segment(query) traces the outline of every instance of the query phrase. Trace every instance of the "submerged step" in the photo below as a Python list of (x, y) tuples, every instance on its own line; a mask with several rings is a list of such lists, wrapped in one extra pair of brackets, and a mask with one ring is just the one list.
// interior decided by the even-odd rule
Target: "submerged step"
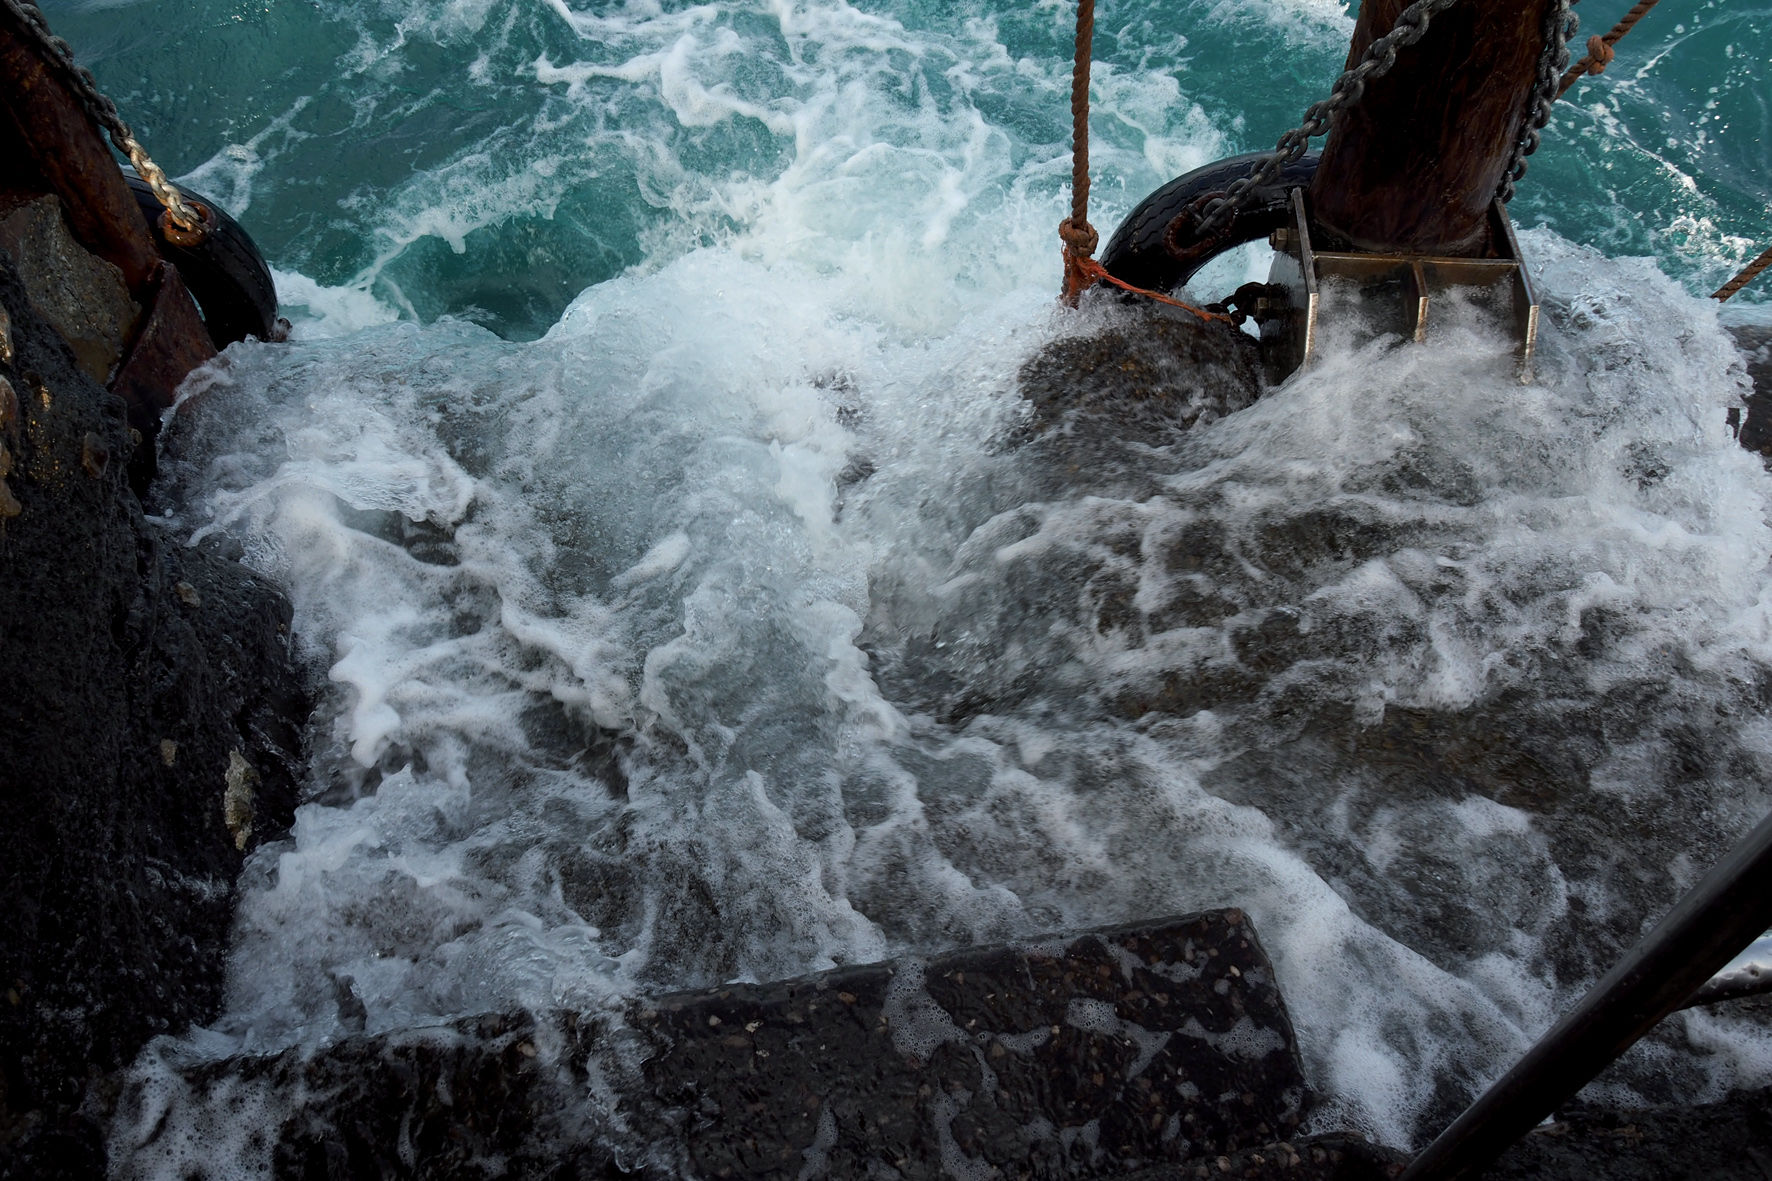
[(284, 1177), (409, 1176), (441, 1177), (650, 1175), (713, 1178), (1115, 1176), (1161, 1164), (1212, 1162), (1291, 1138), (1307, 1099), (1296, 1044), (1270, 965), (1244, 915), (1234, 909), (1049, 940), (836, 970), (782, 983), (730, 986), (634, 1002), (620, 1015), (485, 1016), (438, 1029), (349, 1038), (318, 1051), (181, 1066), (184, 1097), (155, 1118), (147, 1094), (165, 1083), (139, 1079), (119, 1114), (119, 1127), (150, 1125), (133, 1146), (124, 1132), (111, 1145), (140, 1159), (206, 1143), (210, 1153), (183, 1163), (200, 1175), (213, 1154), (215, 1129), (231, 1126), (241, 1155)]
[(1157, 926), (1103, 932), (1052, 945), (965, 951), (921, 965), (913, 961), (842, 970), (807, 980), (686, 995), (658, 1002), (635, 1022), (664, 1050), (645, 1069), (659, 1099), (684, 1115), (683, 1141), (692, 1173), (705, 1177), (796, 1176), (805, 1166), (833, 1176), (866, 1176), (878, 1164), (915, 1176), (974, 1175), (985, 1165), (1051, 1175), (1199, 1156), (1282, 1139), (1297, 1126), (1304, 1088), (1293, 1036), (1267, 960), (1240, 912), (1219, 912)]

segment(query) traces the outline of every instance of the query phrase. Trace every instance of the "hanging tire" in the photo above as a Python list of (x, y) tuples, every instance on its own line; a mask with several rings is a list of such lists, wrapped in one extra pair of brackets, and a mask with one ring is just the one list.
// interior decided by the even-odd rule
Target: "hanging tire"
[(270, 270), (247, 232), (215, 203), (200, 194), (181, 188), (185, 199), (205, 209), (209, 216), (208, 230), (195, 245), (180, 245), (169, 241), (159, 228), (163, 208), (145, 180), (125, 166), (122, 173), (149, 227), (150, 234), (161, 256), (174, 265), (197, 303), (212, 342), (218, 350), (250, 336), (265, 340), (280, 339), (277, 296)]
[(1190, 214), (1204, 200), (1223, 194), (1233, 182), (1250, 174), (1272, 153), (1258, 152), (1223, 159), (1173, 179), (1146, 198), (1117, 228), (1101, 257), (1102, 266), (1116, 278), (1148, 290), (1171, 291), (1182, 286), (1211, 259), (1242, 244), (1262, 238), (1290, 222), (1290, 191), (1310, 184), (1320, 156), (1312, 152), (1283, 167), (1276, 180), (1255, 190), (1249, 203), (1207, 237), (1198, 235), (1191, 220), (1176, 224), (1177, 219)]

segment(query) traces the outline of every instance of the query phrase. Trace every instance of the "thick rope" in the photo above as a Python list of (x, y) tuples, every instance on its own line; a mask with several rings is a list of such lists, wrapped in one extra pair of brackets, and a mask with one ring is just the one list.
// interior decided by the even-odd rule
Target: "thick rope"
[(1589, 38), (1588, 54), (1574, 64), (1562, 78), (1557, 97), (1562, 97), (1582, 76), (1601, 73), (1614, 57), (1613, 47), (1626, 34), (1655, 6), (1658, 0), (1641, 0), (1604, 36)]
[(1070, 217), (1060, 224), (1059, 235), (1064, 244), (1064, 286), (1062, 298), (1066, 306), (1076, 307), (1082, 291), (1093, 283), (1083, 264), (1091, 261), (1099, 236), (1086, 217), (1090, 184), (1088, 150), (1089, 89), (1094, 19), (1094, 0), (1079, 0), (1073, 69), (1071, 104), (1072, 118), (1072, 205)]
[(1145, 297), (1163, 304), (1190, 312), (1204, 321), (1222, 321), (1235, 327), (1237, 322), (1232, 316), (1205, 310), (1155, 291), (1138, 287), (1114, 276), (1098, 261), (1092, 258), (1085, 258), (1080, 261), (1080, 271), (1091, 282), (1104, 282), (1130, 293)]
[(1086, 216), (1090, 183), (1088, 152), (1089, 89), (1094, 19), (1094, 0), (1079, 0), (1071, 96), (1073, 165), (1071, 216), (1060, 224), (1059, 235), (1064, 244), (1064, 287), (1062, 299), (1067, 306), (1076, 307), (1082, 292), (1097, 282), (1106, 282), (1121, 289), (1192, 313), (1205, 321), (1220, 320), (1235, 325), (1230, 317), (1207, 311), (1155, 291), (1140, 288), (1111, 275), (1093, 255), (1100, 238)]
[(1772, 247), (1770, 247), (1746, 266), (1738, 275), (1716, 291), (1711, 298), (1725, 302), (1772, 265)]
[(1071, 102), (1073, 160), (1071, 225), (1087, 225), (1087, 208), (1090, 185), (1088, 146), (1089, 95), (1092, 61), (1092, 42), (1094, 22), (1094, 0), (1079, 0), (1074, 56)]

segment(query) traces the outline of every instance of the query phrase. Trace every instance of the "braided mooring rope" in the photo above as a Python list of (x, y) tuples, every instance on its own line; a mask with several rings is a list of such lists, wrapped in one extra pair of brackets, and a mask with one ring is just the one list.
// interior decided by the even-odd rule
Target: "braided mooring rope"
[(1584, 75), (1601, 73), (1614, 57), (1613, 47), (1625, 35), (1655, 6), (1658, 0), (1640, 0), (1607, 34), (1590, 38), (1588, 44), (1588, 54), (1573, 65), (1562, 77), (1557, 95), (1559, 99)]

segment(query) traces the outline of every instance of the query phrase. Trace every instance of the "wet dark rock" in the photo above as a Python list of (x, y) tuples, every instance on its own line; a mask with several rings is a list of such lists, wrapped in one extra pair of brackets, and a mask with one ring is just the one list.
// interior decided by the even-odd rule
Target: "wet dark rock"
[(1077, 439), (1107, 439), (1119, 444), (1162, 445), (1192, 426), (1225, 416), (1253, 403), (1262, 388), (1258, 342), (1225, 322), (1205, 321), (1183, 310), (1147, 303), (1111, 309), (1106, 323), (1094, 330), (1056, 340), (1024, 365), (1019, 376), (1020, 391), (1031, 407), (1030, 436), (1058, 430)]
[[(1222, 799), (1261, 810), (1290, 847), (1365, 921), (1455, 975), (1469, 977), (1487, 956), (1514, 957), (1528, 940), (1532, 969), (1573, 996), (1607, 968), (1764, 809), (1762, 764), (1746, 737), (1766, 709), (1764, 669), (1695, 670), (1677, 645), (1644, 643), (1665, 622), (1635, 609), (1589, 603), (1573, 613), (1569, 626), (1497, 653), (1474, 700), (1442, 704), (1426, 693), (1391, 702), (1369, 691), (1436, 649), (1419, 614), (1347, 592), (1367, 563), (1382, 563), (1437, 620), (1465, 621), (1482, 636), (1507, 626), (1516, 606), (1470, 608), (1481, 595), (1504, 594), (1521, 606), (1564, 591), (1573, 573), (1551, 562), (1488, 585), (1466, 565), (1494, 535), (1463, 512), (1490, 495), (1485, 460), (1430, 432), (1380, 460), (1336, 469), (1334, 480), (1299, 482), (1297, 497), (1261, 498), (1275, 485), (1259, 470), (1212, 481), (1139, 480), (1137, 470), (1186, 471), (1213, 455), (1212, 436), (1169, 425), (1175, 443), (1112, 450), (1113, 400), (1137, 401), (1138, 366), (1124, 379), (1082, 339), (1041, 355), (1021, 375), (1035, 405), (1024, 453), (1053, 457), (1051, 486), (1014, 486), (1023, 502), (1051, 494), (1058, 507), (1005, 508), (979, 525), (932, 595), (877, 600), (867, 637), (881, 689), (947, 727), (1049, 707), (1056, 732), (1081, 736), (1095, 717), (1131, 719), (1145, 733), (1181, 722), (1205, 736), (1200, 785)], [(1450, 1119), (1482, 1089), (1486, 1056), (1510, 1053), (1512, 1032), (1473, 1017), (1435, 1016), (1424, 1029), (1400, 1024), (1382, 1033), (1407, 1058), (1428, 1038), (1459, 1047), (1423, 1100), (1420, 1128)], [(1699, 1082), (1704, 1060), (1664, 1027), (1619, 1068), (1618, 1081), (1646, 1103), (1673, 1102)], [(1052, 668), (1076, 654), (1083, 669), (1114, 671), (1042, 703), (1042, 680), (1022, 681), (1019, 665)], [(1627, 446), (1622, 467), (1638, 486), (1653, 489), (1669, 476), (1665, 447)], [(1772, 394), (1772, 328), (1736, 333), (1761, 392)], [(1224, 512), (1220, 498), (1251, 488), (1250, 509)], [(1062, 363), (1074, 374), (1072, 403), (1056, 373)], [(1101, 507), (1077, 510), (1078, 496), (1100, 493)], [(1016, 546), (1040, 530), (1040, 546)]]
[(10, 257), (35, 311), (55, 329), (70, 348), (82, 373), (97, 383), (107, 382), (121, 357), (139, 311), (118, 268), (88, 253), (73, 237), (63, 219), (60, 199), (46, 194), (7, 209), (0, 197), (0, 249)]
[(1550, 1123), (1535, 1129), (1482, 1174), (1490, 1181), (1523, 1181), (1534, 1178), (1585, 1178), (1594, 1181), (1763, 1181), (1772, 1174), (1772, 1090), (1742, 1092), (1716, 1104), (1680, 1105), (1633, 1110), (1579, 1109), (1563, 1113)]
[(1388, 1181), (1400, 1174), (1408, 1159), (1406, 1154), (1367, 1143), (1358, 1137), (1341, 1132), (1272, 1144), (1223, 1156), (1212, 1160), (1180, 1166), (1168, 1166), (1126, 1175), (1117, 1181), (1300, 1181)]
[[(29, 298), (9, 260), (0, 254), (0, 302), (10, 323), (11, 361), (0, 365), (0, 440), (7, 512), (0, 525), (0, 771), (0, 883), (9, 911), (0, 933), (0, 1173), (50, 1175), (56, 1162), (96, 1148), (91, 1127), (74, 1116), (87, 1081), (129, 1061), (148, 1038), (211, 1017), (219, 1000), (235, 878), (250, 842), (237, 840), (247, 810), (255, 839), (265, 839), (290, 822), (306, 697), (290, 653), (289, 606), (276, 590), (232, 562), (182, 544), (144, 516), (125, 479), (134, 443), (121, 400), (96, 386)], [(238, 759), (252, 774), (236, 773), (235, 830), (227, 822), (228, 770)]]
[[(410, 1177), (461, 1178), (621, 1176), (608, 1145), (593, 1136), (574, 1143), (561, 1121), (576, 1106), (572, 1087), (585, 1084), (537, 1048), (579, 1034), (575, 1019), (544, 1028), (528, 1015), (471, 1017), (445, 1027), (347, 1038), (310, 1057), (295, 1053), (243, 1058), (190, 1070), (186, 1080), (196, 1094), (235, 1116), (258, 1094), (300, 1095), (281, 1122), (267, 1121), (237, 1131), (242, 1155), (266, 1160), (273, 1177), (308, 1179)], [(185, 1177), (226, 1177), (233, 1162), (210, 1174), (201, 1159), (181, 1163)], [(123, 1114), (130, 1117), (135, 1096), (125, 1095)]]
[(1738, 326), (1728, 329), (1746, 362), (1753, 389), (1747, 400), (1746, 420), (1740, 427), (1739, 442), (1748, 449), (1772, 457), (1772, 326)]
[[(1295, 1041), (1265, 956), (1242, 913), (1230, 910), (1033, 945), (961, 951), (929, 961), (850, 967), (795, 981), (725, 987), (638, 1002), (622, 1017), (484, 1017), (429, 1031), (353, 1037), (318, 1052), (207, 1063), (185, 1069), (186, 1083), (211, 1106), (268, 1087), (285, 1115), (257, 1146), (281, 1177), (695, 1176), (711, 1178), (820, 1176), (933, 1178), (964, 1168), (1043, 1178), (1115, 1176), (1156, 1165), (1241, 1158), (1295, 1137), (1307, 1098)], [(133, 1123), (141, 1095), (125, 1094), (120, 1115)]]

